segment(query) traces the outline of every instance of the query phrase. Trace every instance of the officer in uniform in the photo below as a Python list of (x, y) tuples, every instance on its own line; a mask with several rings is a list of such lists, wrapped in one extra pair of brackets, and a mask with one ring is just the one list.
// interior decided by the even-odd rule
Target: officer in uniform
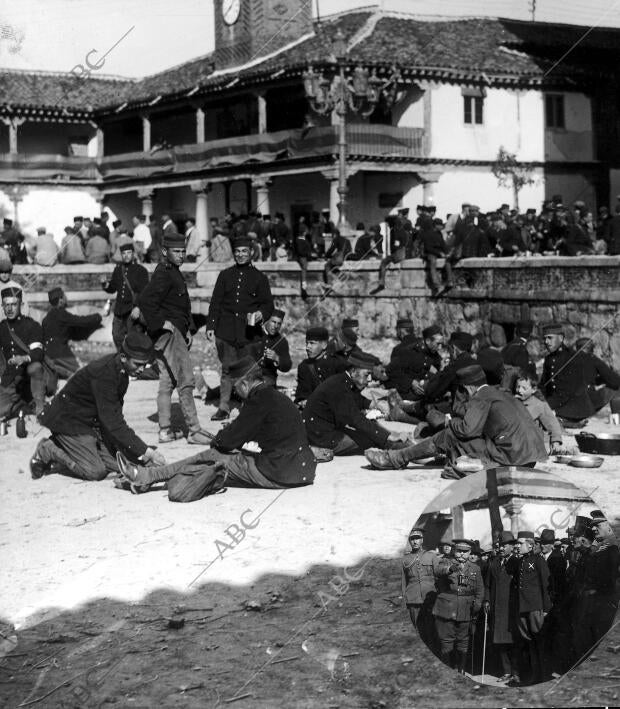
[(120, 353), (111, 354), (92, 362), (74, 374), (46, 408), (38, 420), (52, 432), (52, 438), (40, 440), (30, 463), (32, 478), (37, 479), (49, 473), (58, 473), (93, 481), (103, 480), (110, 472), (119, 472), (114, 456), (117, 451), (123, 451), (131, 460), (161, 464), (166, 460), (153, 448), (146, 445), (125, 422), (122, 409), (130, 377), (135, 378), (154, 357), (153, 343), (146, 335), (133, 332), (126, 336)]
[(438, 593), (433, 610), (440, 646), (441, 658), (448, 666), (456, 668), (461, 674), (465, 673), (467, 657), (472, 626), (484, 600), (484, 585), (480, 567), (468, 560), (471, 549), (470, 541), (462, 539), (453, 540), (454, 550), (452, 559), (440, 566), (437, 573), (437, 583)]
[[(519, 556), (511, 558), (507, 564), (507, 572), (512, 576), (517, 595), (516, 616), (515, 620), (518, 634), (517, 642), (529, 657), (530, 673), (529, 681), (533, 684), (544, 680), (546, 674), (542, 631), (545, 618), (552, 607), (549, 591), (550, 576), (547, 563), (542, 556), (534, 552), (535, 536), (532, 531), (519, 531), (517, 537)], [(522, 678), (518, 675), (513, 675), (513, 679), (509, 682), (509, 686), (521, 686)]]
[(323, 327), (311, 327), (306, 330), (306, 350), (307, 358), (298, 364), (297, 375), (297, 386), (294, 401), (300, 408), (304, 407), (308, 398), (319, 385), (328, 378), (337, 373), (345, 371), (346, 363), (339, 358), (329, 355), (327, 351), (329, 336), (327, 329)]
[(21, 315), (21, 289), (9, 287), (1, 289), (0, 294), (5, 319), (0, 324), (0, 346), (6, 365), (0, 380), (0, 419), (7, 419), (17, 415), (18, 411), (32, 400), (36, 415), (42, 412), (45, 402), (45, 377), (42, 363), (44, 356), (42, 327), (36, 321), (29, 317)]
[(230, 417), (230, 401), (233, 385), (228, 373), (229, 365), (249, 353), (251, 343), (261, 336), (260, 322), (265, 322), (271, 317), (274, 306), (269, 282), (266, 276), (252, 265), (252, 240), (243, 236), (235, 239), (233, 250), (235, 264), (219, 273), (212, 295), (207, 320), (207, 339), (215, 342), (222, 369), (219, 407), (211, 420), (220, 421)]
[(596, 412), (588, 394), (582, 358), (564, 344), (564, 330), (561, 324), (551, 324), (543, 327), (544, 343), (548, 353), (544, 360), (542, 376), (542, 388), (547, 401), (565, 427), (570, 428), (581, 428), (587, 424), (587, 418)]
[(264, 381), (276, 387), (278, 371), (285, 373), (291, 370), (292, 363), (289, 351), (289, 345), (287, 340), (280, 332), (285, 314), (282, 309), (274, 309), (272, 316), (262, 325), (263, 335), (251, 345), (251, 354), (261, 366)]
[(173, 389), (177, 389), (180, 406), (188, 428), (187, 443), (206, 446), (213, 437), (202, 429), (199, 421), (193, 396), (194, 376), (189, 354), (193, 326), (190, 301), (186, 283), (179, 269), (185, 258), (185, 237), (170, 229), (169, 233), (165, 233), (161, 250), (162, 260), (157, 266), (150, 281), (140, 294), (138, 304), (149, 334), (163, 362), (160, 371), (157, 405), (159, 428), (159, 443), (167, 443), (181, 436), (171, 428), (171, 401)]
[(411, 550), (406, 554), (402, 564), (402, 591), (413, 625), (418, 630), (421, 640), (434, 651), (433, 634), (432, 609), (436, 596), (435, 578), (439, 570), (442, 559), (435, 551), (423, 549), (424, 530), (419, 527), (414, 527), (409, 534), (409, 542)]
[(55, 370), (59, 377), (68, 378), (78, 370), (80, 366), (69, 344), (69, 339), (83, 339), (102, 326), (102, 315), (98, 313), (82, 316), (76, 315), (67, 310), (67, 298), (62, 288), (58, 287), (49, 290), (48, 297), (51, 307), (42, 322), (45, 353), (52, 362)]
[(375, 422), (367, 419), (363, 411), (369, 407), (370, 401), (361, 395), (361, 391), (368, 385), (374, 364), (374, 360), (362, 354), (348, 356), (347, 371), (332, 376), (322, 383), (308, 398), (304, 412), (304, 417), (310, 445), (318, 449), (317, 454), (327, 461), (334, 455), (356, 454), (371, 446), (383, 448), (404, 445), (399, 434), (392, 433)]
[[(162, 481), (167, 481), (170, 501), (190, 502), (205, 496), (205, 489), (211, 492), (210, 485), (218, 473), (218, 468), (223, 470), (224, 475), (220, 484), (230, 487), (248, 487), (274, 489), (298, 487), (312, 484), (315, 476), (316, 462), (309, 446), (300, 414), (291, 400), (263, 380), (262, 371), (251, 356), (247, 356), (231, 364), (229, 370), (237, 395), (244, 401), (237, 418), (218, 433), (210, 447), (194, 456), (169, 465), (144, 467), (133, 465), (119, 455), (119, 462), (122, 474), (134, 492), (138, 488)], [(256, 442), (261, 450), (258, 454), (241, 450), (250, 440)], [(177, 497), (177, 490), (183, 492)]]
[(103, 290), (108, 293), (116, 293), (112, 331), (112, 335), (115, 346), (119, 352), (126, 333), (135, 326), (140, 316), (140, 311), (137, 305), (139, 296), (147, 285), (149, 280), (148, 272), (144, 266), (135, 262), (134, 244), (132, 238), (126, 237), (119, 240), (119, 249), (121, 257), (121, 263), (116, 265), (110, 279), (103, 277), (101, 283)]

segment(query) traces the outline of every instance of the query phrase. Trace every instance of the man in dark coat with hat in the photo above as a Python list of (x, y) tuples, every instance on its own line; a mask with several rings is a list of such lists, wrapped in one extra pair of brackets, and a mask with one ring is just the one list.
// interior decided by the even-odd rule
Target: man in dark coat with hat
[(446, 477), (462, 477), (455, 469), (459, 455), (477, 459), (486, 467), (510, 465), (530, 465), (547, 457), (543, 434), (523, 405), (511, 395), (487, 384), (484, 372), (479, 365), (475, 364), (457, 371), (457, 381), (465, 396), (464, 413), (463, 418), (453, 417), (444, 429), (417, 444), (398, 450), (385, 451), (373, 449), (364, 452), (372, 466), (381, 469), (405, 468), (409, 462), (441, 454), (447, 455), (449, 468), (442, 474)]
[(150, 281), (140, 294), (138, 304), (149, 334), (162, 361), (160, 372), (157, 404), (160, 444), (173, 441), (180, 436), (171, 428), (171, 401), (173, 389), (177, 389), (180, 406), (188, 429), (187, 443), (206, 446), (213, 437), (202, 429), (199, 421), (193, 396), (194, 376), (189, 354), (193, 325), (190, 300), (186, 284), (180, 270), (185, 258), (185, 237), (175, 232), (164, 235), (164, 245), (161, 250), (162, 260), (157, 266)]
[(262, 326), (263, 335), (251, 344), (251, 354), (262, 367), (264, 381), (276, 387), (277, 377), (279, 371), (285, 373), (291, 370), (292, 363), (289, 351), (289, 345), (287, 339), (280, 332), (285, 315), (284, 311), (280, 309), (274, 309), (272, 315)]
[[(517, 614), (515, 619), (518, 633), (518, 644), (529, 654), (529, 682), (534, 684), (544, 680), (547, 674), (545, 663), (542, 631), (545, 618), (552, 606), (549, 594), (549, 569), (543, 557), (534, 553), (534, 533), (530, 531), (520, 531), (516, 537), (520, 556), (511, 558), (507, 565), (507, 571), (512, 576), (517, 595)], [(521, 686), (523, 677), (516, 674), (509, 683), (510, 686)]]
[(5, 319), (0, 324), (0, 346), (6, 365), (0, 379), (0, 419), (7, 419), (17, 415), (18, 411), (32, 402), (37, 415), (42, 411), (45, 403), (45, 377), (42, 363), (44, 356), (42, 327), (35, 320), (21, 314), (21, 289), (6, 286), (0, 292)]
[[(298, 487), (312, 484), (315, 476), (316, 462), (309, 446), (301, 417), (293, 402), (264, 381), (262, 371), (252, 357), (247, 356), (230, 364), (229, 372), (237, 394), (243, 401), (238, 417), (219, 432), (212, 442), (211, 447), (194, 456), (172, 464), (152, 467), (135, 466), (119, 455), (122, 474), (133, 492), (157, 482), (167, 482), (170, 501), (193, 502), (214, 491), (213, 482), (220, 476), (217, 487), (252, 487), (274, 489)], [(260, 454), (243, 451), (243, 445), (254, 441), (260, 449)]]
[(158, 464), (166, 462), (162, 455), (142, 441), (125, 421), (122, 409), (130, 378), (134, 378), (155, 358), (151, 339), (143, 334), (132, 332), (126, 336), (120, 353), (111, 354), (92, 362), (75, 373), (42, 413), (39, 420), (52, 434), (50, 438), (40, 440), (30, 463), (32, 477), (36, 479), (53, 472), (93, 481), (103, 480), (110, 472), (119, 472), (114, 455), (120, 450), (133, 461)]
[(346, 370), (347, 362), (330, 354), (327, 352), (329, 336), (327, 329), (321, 326), (308, 328), (306, 332), (306, 350), (307, 358), (300, 362), (297, 369), (297, 386), (294, 401), (300, 408), (304, 407), (308, 398), (320, 384), (333, 375)]
[(261, 336), (261, 322), (265, 322), (271, 317), (274, 306), (269, 282), (266, 276), (252, 265), (252, 242), (247, 236), (235, 239), (233, 250), (235, 264), (219, 273), (210, 302), (206, 328), (208, 341), (215, 342), (222, 369), (219, 406), (211, 420), (219, 421), (227, 419), (230, 414), (230, 399), (232, 392), (232, 381), (228, 374), (228, 365), (250, 352), (250, 345)]
[(515, 621), (517, 606), (517, 596), (512, 580), (512, 576), (508, 573), (507, 566), (513, 557), (516, 540), (510, 531), (502, 531), (499, 541), (499, 555), (490, 560), (485, 580), (485, 601), (486, 611), (490, 613), (491, 640), (499, 654), (499, 658), (503, 674), (499, 680), (506, 682), (519, 675), (518, 662), (514, 647), (515, 641), (514, 633), (516, 629)]
[(436, 325), (429, 326), (422, 331), (422, 338), (414, 337), (412, 320), (404, 319), (397, 322), (397, 336), (400, 342), (392, 351), (390, 361), (386, 368), (388, 379), (385, 387), (396, 388), (401, 397), (408, 399), (419, 399), (424, 393), (423, 384), (429, 375), (436, 374), (440, 368), (440, 357), (438, 352), (443, 342), (443, 335), (440, 328)]
[(548, 353), (544, 360), (542, 376), (542, 389), (547, 401), (566, 428), (581, 428), (586, 425), (588, 417), (595, 413), (595, 409), (588, 395), (585, 377), (583, 359), (564, 343), (564, 330), (561, 324), (554, 323), (543, 327), (544, 343)]
[(304, 419), (309, 441), (315, 452), (323, 460), (331, 460), (334, 455), (342, 455), (357, 454), (371, 445), (384, 448), (402, 444), (400, 435), (391, 432), (365, 417), (364, 412), (371, 403), (360, 393), (369, 383), (372, 369), (375, 365), (374, 360), (362, 354), (349, 356), (347, 367), (347, 371), (332, 376), (322, 383), (308, 398), (304, 412)]
[(110, 279), (105, 276), (101, 278), (101, 284), (104, 291), (111, 294), (116, 293), (112, 331), (113, 340), (118, 352), (126, 334), (135, 327), (143, 327), (139, 324), (140, 312), (138, 302), (140, 295), (149, 282), (149, 275), (145, 267), (135, 261), (135, 250), (133, 240), (127, 237), (119, 242), (119, 250), (121, 257), (121, 263), (115, 266)]
[(67, 298), (62, 288), (58, 287), (49, 290), (48, 297), (51, 307), (42, 322), (45, 354), (49, 359), (59, 377), (68, 379), (80, 366), (69, 344), (69, 339), (84, 339), (102, 325), (102, 315), (98, 313), (90, 315), (78, 316), (67, 310)]
[(437, 572), (437, 584), (438, 594), (433, 608), (442, 661), (464, 675), (466, 668), (470, 637), (476, 617), (481, 608), (484, 598), (484, 585), (480, 567), (468, 559), (472, 548), (470, 541), (462, 539), (453, 539), (453, 556), (448, 563), (442, 563)]

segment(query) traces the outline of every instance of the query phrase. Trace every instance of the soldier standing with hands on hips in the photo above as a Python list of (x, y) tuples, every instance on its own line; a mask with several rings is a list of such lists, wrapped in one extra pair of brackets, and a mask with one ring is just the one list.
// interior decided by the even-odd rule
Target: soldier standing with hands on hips
[(261, 322), (265, 322), (271, 317), (274, 308), (272, 295), (267, 277), (252, 265), (252, 240), (244, 235), (234, 240), (233, 247), (234, 265), (220, 272), (213, 291), (207, 319), (206, 332), (208, 340), (215, 342), (222, 369), (221, 378), (219, 407), (211, 420), (220, 421), (230, 417), (230, 402), (233, 386), (229, 373), (230, 364), (251, 353), (251, 346), (262, 334)]

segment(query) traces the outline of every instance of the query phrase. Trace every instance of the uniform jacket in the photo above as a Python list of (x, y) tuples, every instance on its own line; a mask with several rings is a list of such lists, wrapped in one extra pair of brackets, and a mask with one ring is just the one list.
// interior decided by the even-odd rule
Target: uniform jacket
[(619, 575), (620, 553), (618, 546), (615, 544), (610, 544), (600, 549), (592, 547), (589, 552), (584, 557), (583, 588), (584, 592), (593, 591), (600, 595), (615, 594), (616, 583)]
[(297, 375), (297, 387), (294, 399), (296, 403), (307, 400), (310, 395), (324, 381), (335, 374), (346, 371), (346, 363), (339, 358), (331, 356), (324, 352), (318, 357), (314, 359), (307, 358), (298, 364)]
[(245, 345), (260, 335), (261, 328), (247, 326), (247, 314), (258, 311), (262, 313), (264, 323), (271, 315), (274, 307), (268, 278), (251, 264), (240, 266), (236, 264), (219, 273), (212, 295), (207, 320), (207, 330), (214, 330), (217, 337), (231, 344)]
[(270, 385), (263, 383), (250, 392), (250, 396), (244, 402), (238, 416), (232, 423), (221, 430), (213, 441), (212, 446), (222, 452), (229, 452), (235, 449), (240, 449), (246, 442), (255, 441), (262, 450), (256, 457), (256, 466), (264, 476), (284, 487), (292, 487), (312, 484), (315, 476), (316, 462), (308, 444), (306, 433), (300, 413), (290, 399)]
[(433, 610), (435, 616), (460, 622), (467, 621), (480, 610), (484, 597), (484, 586), (480, 567), (470, 561), (463, 562), (459, 571), (450, 571), (450, 566), (457, 561), (450, 558), (449, 563), (445, 563), (439, 568), (437, 580), (438, 595)]
[(94, 361), (73, 374), (63, 388), (45, 409), (39, 421), (53, 433), (70, 435), (93, 434), (95, 428), (100, 429), (106, 441), (110, 441), (114, 446), (134, 460), (145, 453), (147, 446), (126, 423), (122, 410), (125, 395), (129, 381), (128, 375), (123, 371), (119, 354), (113, 354)]
[(521, 402), (509, 394), (489, 385), (481, 387), (467, 403), (464, 418), (453, 418), (449, 423), (449, 428), (460, 441), (467, 441), (477, 438), (483, 438), (485, 442), (488, 458), (501, 465), (521, 465), (548, 458), (543, 434)]
[(514, 640), (513, 632), (518, 600), (512, 577), (507, 568), (510, 557), (505, 560), (499, 556), (493, 558), (489, 563), (488, 569), (485, 579), (485, 598), (490, 604), (490, 620), (493, 632), (492, 641), (497, 644), (512, 644)]
[(347, 372), (343, 372), (330, 377), (320, 385), (308, 398), (304, 413), (304, 418), (309, 441), (311, 445), (333, 449), (349, 428), (363, 433), (379, 447), (384, 448), (388, 437), (389, 432), (374, 422), (366, 419), (362, 410), (370, 404), (369, 400), (361, 396)]
[(424, 400), (430, 403), (441, 400), (448, 392), (453, 399), (458, 386), (457, 371), (465, 367), (478, 364), (471, 354), (467, 353), (460, 353), (455, 360), (450, 363), (444, 370), (440, 371), (428, 378), (424, 387)]
[[(43, 332), (40, 324), (31, 318), (21, 315), (10, 323), (6, 319), (0, 322), (0, 347), (5, 358), (6, 366), (1, 378), (2, 386), (10, 385), (20, 372), (24, 371), (26, 365), (17, 366), (12, 364), (7, 364), (10, 357), (28, 354), (33, 362), (41, 362), (43, 358)], [(15, 333), (28, 349), (26, 353), (21, 346), (17, 345), (11, 336), (11, 332)]]
[(417, 552), (411, 552), (406, 555), (402, 564), (404, 595), (407, 605), (424, 603), (429, 594), (435, 594), (436, 590), (435, 580), (440, 566), (444, 562), (436, 552), (428, 550), (421, 550)]
[(511, 557), (508, 567), (508, 572), (512, 575), (518, 599), (518, 610), (520, 614), (538, 610), (546, 612), (550, 610), (552, 604), (550, 599), (549, 590), (550, 577), (548, 565), (542, 556), (531, 552), (521, 557)]
[(166, 261), (158, 264), (149, 283), (144, 287), (138, 299), (138, 304), (145, 320), (149, 334), (154, 335), (162, 329), (165, 321), (170, 321), (185, 337), (190, 327), (191, 319), (191, 306), (187, 286), (179, 268)]
[(578, 420), (586, 418), (595, 413), (595, 409), (588, 395), (583, 365), (584, 361), (580, 356), (576, 356), (573, 350), (561, 345), (559, 349), (547, 355), (544, 360), (542, 376), (542, 384), (547, 401), (556, 414), (565, 418)]
[[(290, 371), (292, 363), (289, 351), (289, 343), (281, 333), (271, 336), (263, 330), (262, 337), (251, 344), (251, 354), (262, 367), (263, 374), (275, 381), (279, 370), (284, 373)], [(266, 348), (274, 350), (279, 357), (279, 361), (278, 365), (271, 359), (264, 356)]]
[[(147, 285), (149, 281), (148, 271), (142, 265), (135, 263), (128, 264), (119, 264), (115, 267), (108, 285), (104, 290), (109, 293), (117, 293), (114, 309), (114, 314), (118, 317), (124, 317), (129, 314), (138, 301), (138, 297)], [(127, 286), (127, 280), (131, 289)]]
[(408, 399), (411, 395), (411, 384), (413, 380), (421, 380), (427, 377), (431, 367), (439, 368), (439, 356), (431, 354), (423, 345), (418, 347), (419, 337), (409, 336), (395, 347), (391, 355), (390, 361), (386, 368), (388, 379), (386, 386), (390, 388), (396, 388), (399, 394)]
[(73, 359), (74, 355), (68, 343), (70, 339), (77, 339), (84, 336), (86, 331), (93, 331), (101, 326), (102, 318), (100, 314), (95, 314), (83, 316), (79, 316), (72, 313), (65, 308), (51, 307), (43, 319), (42, 324), (45, 352), (51, 359), (69, 358)]

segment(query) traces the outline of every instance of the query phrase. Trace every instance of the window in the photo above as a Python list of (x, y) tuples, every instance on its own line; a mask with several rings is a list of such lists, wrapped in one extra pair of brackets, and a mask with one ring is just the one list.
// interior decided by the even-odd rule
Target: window
[(545, 98), (546, 127), (554, 129), (565, 128), (564, 96), (560, 94), (548, 94)]
[(483, 124), (483, 97), (479, 96), (474, 96), (466, 95), (463, 97), (464, 101), (464, 124)]

